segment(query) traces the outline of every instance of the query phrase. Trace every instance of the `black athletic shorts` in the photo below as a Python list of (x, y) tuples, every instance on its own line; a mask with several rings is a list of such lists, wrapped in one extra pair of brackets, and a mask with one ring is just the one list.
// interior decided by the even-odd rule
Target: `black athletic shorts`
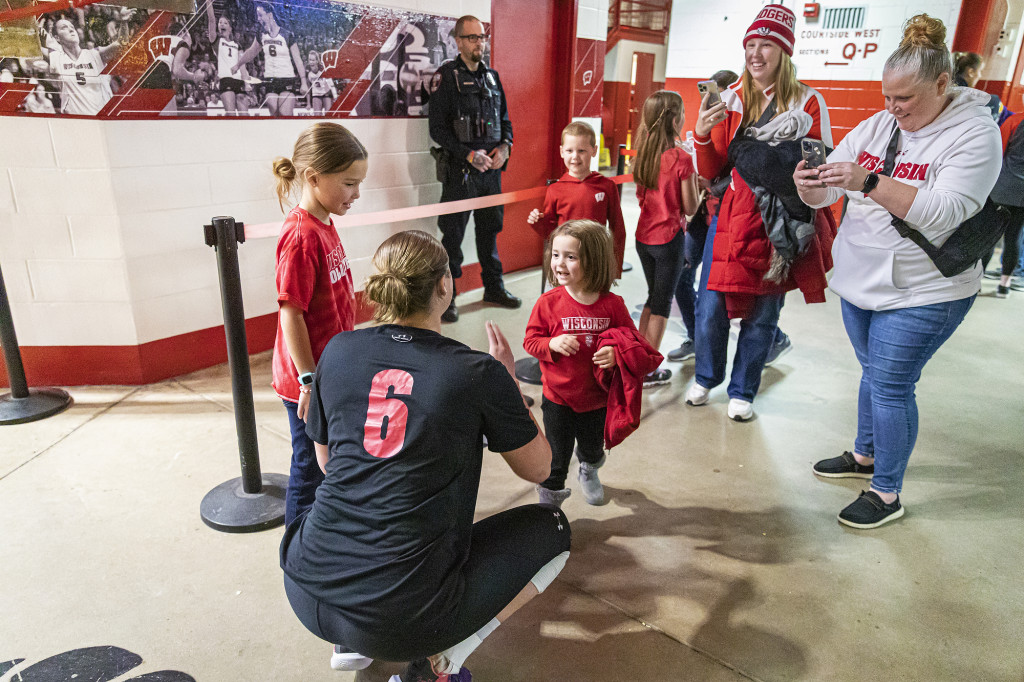
[(283, 94), (287, 92), (298, 93), (300, 84), (298, 78), (269, 78), (262, 81), (266, 87), (268, 94)]
[(222, 93), (229, 92), (233, 92), (240, 95), (245, 93), (244, 83), (241, 79), (227, 77), (225, 78), (221, 78), (219, 82), (219, 91)]
[(312, 633), (329, 642), (378, 660), (401, 662), (417, 660), (439, 653), (465, 640), (497, 616), (527, 585), (546, 564), (570, 548), (571, 533), (567, 519), (560, 509), (547, 505), (533, 504), (510, 509), (479, 521), (473, 525), (470, 554), (463, 568), (464, 590), (456, 612), (442, 632), (428, 632), (402, 627), (401, 623), (382, 623), (379, 633), (372, 635), (354, 630), (341, 610), (319, 601), (285, 574), (284, 579), (286, 594), (298, 618)]

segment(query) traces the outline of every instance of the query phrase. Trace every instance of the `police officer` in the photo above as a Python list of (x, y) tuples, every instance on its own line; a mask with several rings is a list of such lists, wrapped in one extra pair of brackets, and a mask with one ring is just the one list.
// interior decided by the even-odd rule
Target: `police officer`
[[(442, 202), (493, 195), (501, 193), (501, 172), (505, 169), (512, 145), (512, 128), (502, 87), (497, 72), (481, 63), (486, 37), (482, 23), (475, 17), (467, 15), (457, 20), (454, 30), (459, 56), (441, 66), (434, 77), (435, 90), (429, 100), (429, 126), (431, 138), (441, 147)], [(522, 301), (504, 289), (502, 267), (497, 250), (496, 239), (503, 226), (503, 206), (475, 209), (476, 246), (484, 288), (483, 301), (510, 308), (520, 308)], [(461, 277), (463, 257), (461, 246), (469, 217), (469, 211), (439, 216), (438, 223), (453, 278)], [(446, 322), (454, 322), (459, 318), (454, 296), (442, 319)]]

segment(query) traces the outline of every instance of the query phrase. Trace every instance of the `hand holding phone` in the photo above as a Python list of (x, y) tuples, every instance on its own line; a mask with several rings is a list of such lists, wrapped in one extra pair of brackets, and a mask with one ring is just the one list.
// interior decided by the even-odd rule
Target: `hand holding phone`
[(802, 156), (808, 169), (816, 168), (826, 162), (826, 152), (824, 143), (820, 140), (805, 138), (801, 140), (801, 146)]
[(702, 97), (708, 94), (707, 109), (722, 101), (717, 83), (713, 80), (706, 80), (697, 82), (697, 87)]

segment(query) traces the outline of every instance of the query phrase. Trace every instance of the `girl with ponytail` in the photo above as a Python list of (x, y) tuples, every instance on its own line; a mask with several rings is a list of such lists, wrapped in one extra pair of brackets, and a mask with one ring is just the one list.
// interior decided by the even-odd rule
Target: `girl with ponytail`
[[(636, 230), (636, 246), (648, 287), (648, 294), (638, 326), (640, 333), (657, 350), (663, 338), (674, 292), (683, 268), (683, 241), (686, 216), (693, 216), (699, 205), (695, 172), (691, 158), (677, 143), (684, 116), (683, 101), (677, 92), (662, 90), (652, 94), (644, 103), (638, 141), (634, 173), (641, 213)], [(669, 383), (671, 370), (659, 367), (645, 377), (644, 386)]]
[(313, 125), (300, 134), (291, 158), (279, 157), (273, 163), (273, 172), (277, 180), (277, 197), (282, 208), (297, 187), (301, 190), (300, 202), (287, 214), (277, 246), (276, 281), (280, 310), (272, 364), (273, 387), (285, 405), (291, 429), (292, 459), (286, 498), (286, 524), (290, 524), (310, 508), (323, 475), (316, 461), (313, 443), (305, 433), (305, 423), (310, 388), (317, 363), (328, 341), (339, 332), (352, 330), (355, 318), (354, 289), (348, 261), (330, 215), (345, 215), (359, 195), (359, 187), (367, 172), (367, 152), (361, 143), (343, 126), (326, 122)]

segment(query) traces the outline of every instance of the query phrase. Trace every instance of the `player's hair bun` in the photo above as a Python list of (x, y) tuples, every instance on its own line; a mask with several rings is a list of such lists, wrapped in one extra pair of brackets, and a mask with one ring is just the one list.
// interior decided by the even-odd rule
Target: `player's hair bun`
[(273, 161), (273, 171), (275, 176), (289, 182), (293, 181), (296, 177), (296, 170), (291, 160), (285, 157), (279, 157)]
[(925, 14), (920, 14), (909, 19), (905, 25), (900, 47), (909, 46), (936, 49), (943, 49), (945, 45), (946, 33), (946, 28), (941, 21)]
[(401, 319), (410, 316), (410, 293), (407, 280), (391, 272), (385, 272), (372, 275), (368, 278), (365, 287), (365, 294), (380, 307), (390, 311), (394, 319)]
[(433, 237), (421, 231), (413, 230), (396, 234), (384, 241), (373, 256), (373, 263), (378, 272), (367, 279), (363, 293), (375, 304), (375, 320), (386, 323), (398, 321), (429, 311), (441, 280), (448, 271), (448, 257), (441, 244)]

